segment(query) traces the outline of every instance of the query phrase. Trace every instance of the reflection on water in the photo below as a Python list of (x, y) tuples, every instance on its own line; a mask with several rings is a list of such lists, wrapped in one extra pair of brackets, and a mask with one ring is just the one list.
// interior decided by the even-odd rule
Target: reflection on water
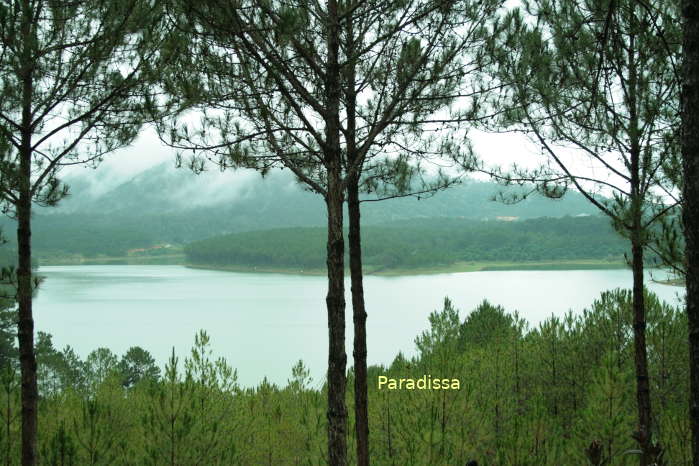
[[(174, 266), (101, 265), (97, 266), (42, 266), (39, 273), (47, 277), (35, 301), (36, 329), (52, 333), (56, 347), (72, 346), (82, 357), (101, 345), (121, 355), (132, 345), (144, 346), (162, 365), (174, 347), (181, 360), (187, 355), (197, 329), (205, 329), (210, 335), (215, 356), (224, 356), (237, 371), (242, 385), (254, 385), (264, 377), (283, 385), (290, 376), (292, 364), (302, 358), (319, 386), (327, 364), (327, 334), (325, 306), (326, 281), (324, 277), (210, 271)], [(582, 270), (578, 271), (497, 271), (397, 277), (365, 277), (365, 292), (368, 314), (368, 363), (389, 363), (399, 350), (411, 355), (414, 350), (413, 339), (426, 328), (429, 312), (440, 308), (444, 297), (450, 297), (463, 316), (484, 299), (518, 313), (534, 325), (552, 314), (561, 315), (570, 309), (578, 312), (591, 303), (604, 290), (619, 287), (631, 288), (631, 273), (627, 270)], [(650, 283), (648, 287), (666, 301), (677, 304), (679, 288)], [(347, 319), (348, 364), (351, 363), (351, 310), (348, 306)]]

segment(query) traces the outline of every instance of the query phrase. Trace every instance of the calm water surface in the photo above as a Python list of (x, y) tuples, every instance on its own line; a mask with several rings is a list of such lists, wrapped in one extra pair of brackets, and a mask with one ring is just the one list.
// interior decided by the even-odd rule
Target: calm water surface
[[(290, 376), (292, 365), (301, 358), (310, 369), (316, 386), (320, 384), (327, 362), (327, 333), (325, 305), (326, 281), (325, 277), (207, 271), (176, 266), (43, 266), (40, 271), (46, 278), (35, 301), (36, 328), (53, 334), (55, 347), (72, 346), (83, 358), (96, 347), (107, 347), (121, 356), (130, 346), (137, 345), (149, 350), (162, 366), (174, 347), (181, 360), (188, 354), (198, 329), (205, 329), (211, 337), (214, 356), (224, 356), (237, 371), (242, 385), (254, 385), (265, 376), (273, 382), (284, 384)], [(627, 270), (586, 270), (582, 271), (496, 271), (396, 277), (365, 277), (365, 291), (368, 315), (368, 363), (390, 363), (398, 351), (414, 354), (414, 337), (427, 328), (429, 312), (442, 308), (443, 298), (448, 295), (461, 311), (462, 318), (484, 299), (503, 306), (509, 311), (516, 310), (533, 325), (553, 314), (562, 315), (570, 309), (577, 313), (589, 305), (604, 290), (619, 287), (631, 288), (631, 273)], [(650, 283), (648, 287), (667, 302), (677, 303), (679, 288)], [(347, 311), (348, 361), (351, 361), (351, 309)]]

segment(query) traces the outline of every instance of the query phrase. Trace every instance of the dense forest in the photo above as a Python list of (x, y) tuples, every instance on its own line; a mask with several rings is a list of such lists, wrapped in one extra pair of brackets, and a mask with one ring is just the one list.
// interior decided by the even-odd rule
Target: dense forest
[[(428, 328), (415, 339), (415, 356), (398, 355), (390, 365), (369, 367), (369, 387), (372, 458), (380, 465), (462, 465), (473, 459), (484, 465), (505, 464), (552, 466), (586, 464), (596, 442), (604, 465), (638, 464), (630, 432), (634, 429), (633, 351), (629, 291), (613, 290), (603, 293), (583, 314), (548, 319), (533, 329), (520, 316), (485, 302), (464, 315), (446, 298), (443, 308), (430, 314)], [(189, 355), (175, 355), (161, 371), (145, 349), (134, 347), (120, 357), (106, 348), (96, 349), (82, 361), (70, 348), (54, 349), (49, 335), (40, 333), (37, 342), (40, 392), (40, 450), (45, 464), (70, 465), (110, 464), (227, 465), (270, 465), (325, 464), (325, 382), (311, 380), (301, 361), (290, 372), (287, 386), (282, 387), (263, 381), (255, 387), (238, 386), (234, 368), (211, 354), (207, 333), (199, 332)], [(669, 307), (648, 293), (648, 344), (659, 440), (665, 447), (665, 464), (689, 464), (689, 428), (687, 412), (687, 317), (680, 309)], [(0, 331), (0, 360), (6, 362), (0, 382), (0, 454), (3, 464), (16, 464), (19, 445), (19, 382), (12, 333)], [(398, 380), (428, 376), (460, 380), (460, 390), (378, 390), (378, 375)]]
[[(459, 262), (510, 262), (563, 261), (592, 259), (622, 264), (625, 251), (625, 241), (615, 232), (607, 219), (599, 216), (541, 218), (518, 221), (478, 221), (450, 218), (418, 219), (365, 227), (363, 231), (364, 264), (372, 269), (413, 268), (447, 265)], [(322, 269), (325, 261), (324, 239), (327, 234), (324, 228), (288, 228), (282, 229), (232, 234), (191, 243), (185, 247), (188, 262), (195, 265), (276, 267)]]

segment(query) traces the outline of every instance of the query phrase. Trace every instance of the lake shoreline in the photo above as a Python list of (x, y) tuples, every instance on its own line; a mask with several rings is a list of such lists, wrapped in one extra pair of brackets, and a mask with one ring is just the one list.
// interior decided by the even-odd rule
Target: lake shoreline
[(62, 266), (85, 265), (182, 265), (186, 265), (186, 256), (183, 254), (165, 254), (161, 255), (127, 256), (109, 256), (87, 257), (75, 255), (76, 256), (54, 257), (38, 257), (39, 266)]
[(665, 280), (651, 280), (655, 283), (656, 283), (669, 286), (681, 287), (685, 287), (686, 285), (685, 281), (682, 279), (669, 279)]
[[(454, 264), (412, 268), (390, 268), (365, 265), (364, 270), (365, 275), (388, 277), (394, 277), (472, 272), (503, 271), (544, 271), (607, 270), (624, 269), (628, 266), (622, 261), (586, 260), (561, 260), (559, 261), (539, 261), (517, 262), (504, 261), (458, 262)], [(93, 258), (76, 257), (56, 259), (40, 260), (40, 266), (106, 265), (177, 265), (192, 269), (209, 270), (239, 273), (252, 273), (275, 274), (306, 276), (326, 276), (326, 269), (313, 268), (271, 267), (240, 265), (195, 264), (187, 263), (185, 254), (173, 254), (172, 255), (150, 256), (99, 257)], [(682, 280), (651, 280), (661, 285), (680, 287), (685, 285)]]
[[(448, 265), (414, 268), (391, 268), (371, 266), (364, 266), (365, 275), (386, 276), (404, 276), (427, 275), (469, 272), (488, 271), (541, 271), (564, 270), (610, 270), (627, 268), (623, 262), (588, 260), (578, 261), (550, 261), (528, 262), (460, 262)], [(298, 275), (323, 276), (327, 273), (325, 269), (319, 269), (233, 265), (201, 264), (185, 263), (185, 267), (194, 269), (211, 270), (244, 273), (265, 273)]]

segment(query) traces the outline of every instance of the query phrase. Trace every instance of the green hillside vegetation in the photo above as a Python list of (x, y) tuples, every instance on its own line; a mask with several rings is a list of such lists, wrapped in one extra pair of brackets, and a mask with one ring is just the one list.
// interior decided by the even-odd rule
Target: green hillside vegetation
[[(304, 191), (285, 175), (277, 173), (270, 175), (271, 180), (258, 180), (239, 192), (231, 193), (230, 200), (206, 203), (207, 199), (201, 195), (197, 199), (195, 187), (204, 181), (186, 171), (158, 166), (98, 196), (92, 196), (81, 177), (69, 182), (75, 185), (74, 193), (53, 209), (37, 207), (33, 220), (32, 240), (35, 253), (44, 264), (82, 262), (109, 257), (124, 258), (131, 249), (148, 248), (161, 244), (179, 245), (223, 234), (284, 228), (323, 227), (326, 221), (322, 200), (313, 194)], [(471, 181), (427, 198), (402, 198), (365, 204), (362, 213), (363, 225), (379, 225), (395, 221), (423, 220), (433, 217), (452, 217), (476, 220), (493, 219), (499, 216), (515, 216), (521, 219), (554, 216), (588, 214), (596, 211), (578, 193), (572, 192), (560, 200), (554, 201), (538, 196), (533, 196), (516, 205), (507, 205), (489, 200), (500, 188), (493, 183)], [(196, 194), (188, 201), (170, 195), (178, 185)], [(15, 232), (15, 221), (0, 215), (0, 227), (7, 232)], [(15, 243), (15, 234), (6, 235), (10, 245)]]
[[(562, 261), (582, 261), (591, 260), (621, 263), (625, 249), (625, 242), (612, 228), (604, 217), (583, 217), (542, 218), (519, 221), (479, 221), (451, 218), (416, 219), (363, 228), (363, 249), (365, 266), (376, 270), (387, 269), (407, 269), (449, 265), (462, 262), (511, 262), (516, 263)], [(279, 268), (323, 269), (325, 259), (325, 228), (287, 228), (225, 235), (191, 243), (184, 248), (188, 262), (193, 265), (266, 267)]]
[[(410, 358), (399, 354), (390, 365), (369, 367), (369, 387), (372, 457), (376, 465), (463, 465), (471, 459), (485, 465), (521, 464), (547, 466), (587, 464), (585, 451), (595, 440), (608, 466), (638, 464), (634, 441), (628, 434), (635, 428), (632, 322), (629, 290), (606, 291), (582, 315), (548, 319), (534, 329), (516, 315), (485, 302), (464, 317), (449, 300), (429, 317), (429, 328), (415, 339), (416, 355)], [(208, 336), (200, 331), (190, 355), (174, 355), (162, 372), (145, 349), (134, 347), (121, 357), (104, 348), (95, 350), (83, 361), (68, 347), (60, 351), (53, 346), (50, 335), (39, 333), (37, 344), (41, 396), (39, 448), (44, 464), (79, 465), (96, 464), (267, 465), (326, 464), (326, 387), (313, 379), (300, 361), (293, 369), (284, 388), (264, 381), (254, 388), (240, 387), (230, 363), (212, 356)], [(660, 303), (654, 295), (648, 293), (648, 346), (654, 410), (657, 418), (655, 437), (664, 447), (666, 464), (690, 464), (686, 317), (681, 310)], [(0, 462), (14, 465), (19, 455), (19, 380), (12, 338), (1, 339), (9, 344), (0, 347), (3, 371), (0, 381), (0, 414), (2, 418)], [(378, 390), (379, 376), (396, 379), (445, 378), (459, 380), (460, 390)], [(352, 395), (347, 393), (348, 408), (352, 408)]]
[[(313, 193), (304, 190), (288, 171), (273, 170), (262, 179), (257, 175), (240, 179), (220, 178), (225, 175), (207, 171), (195, 177), (188, 169), (174, 169), (171, 163), (164, 163), (148, 169), (100, 194), (94, 194), (87, 177), (76, 175), (68, 176), (63, 180), (71, 186), (71, 195), (54, 208), (37, 210), (41, 216), (67, 215), (79, 213), (100, 216), (108, 214), (117, 219), (140, 216), (147, 221), (150, 216), (171, 216), (182, 212), (193, 213), (198, 211), (219, 212), (222, 219), (211, 219), (214, 223), (227, 222), (237, 231), (268, 229), (281, 226), (325, 226), (325, 213), (323, 201)], [(480, 219), (504, 215), (511, 215), (527, 218), (588, 214), (597, 212), (581, 194), (572, 190), (559, 200), (552, 200), (535, 194), (519, 203), (511, 205), (489, 200), (497, 193), (506, 189), (496, 183), (467, 179), (463, 183), (429, 196), (399, 198), (363, 204), (362, 221), (372, 224), (418, 217), (448, 216)], [(510, 186), (505, 193), (531, 192), (532, 186)]]

